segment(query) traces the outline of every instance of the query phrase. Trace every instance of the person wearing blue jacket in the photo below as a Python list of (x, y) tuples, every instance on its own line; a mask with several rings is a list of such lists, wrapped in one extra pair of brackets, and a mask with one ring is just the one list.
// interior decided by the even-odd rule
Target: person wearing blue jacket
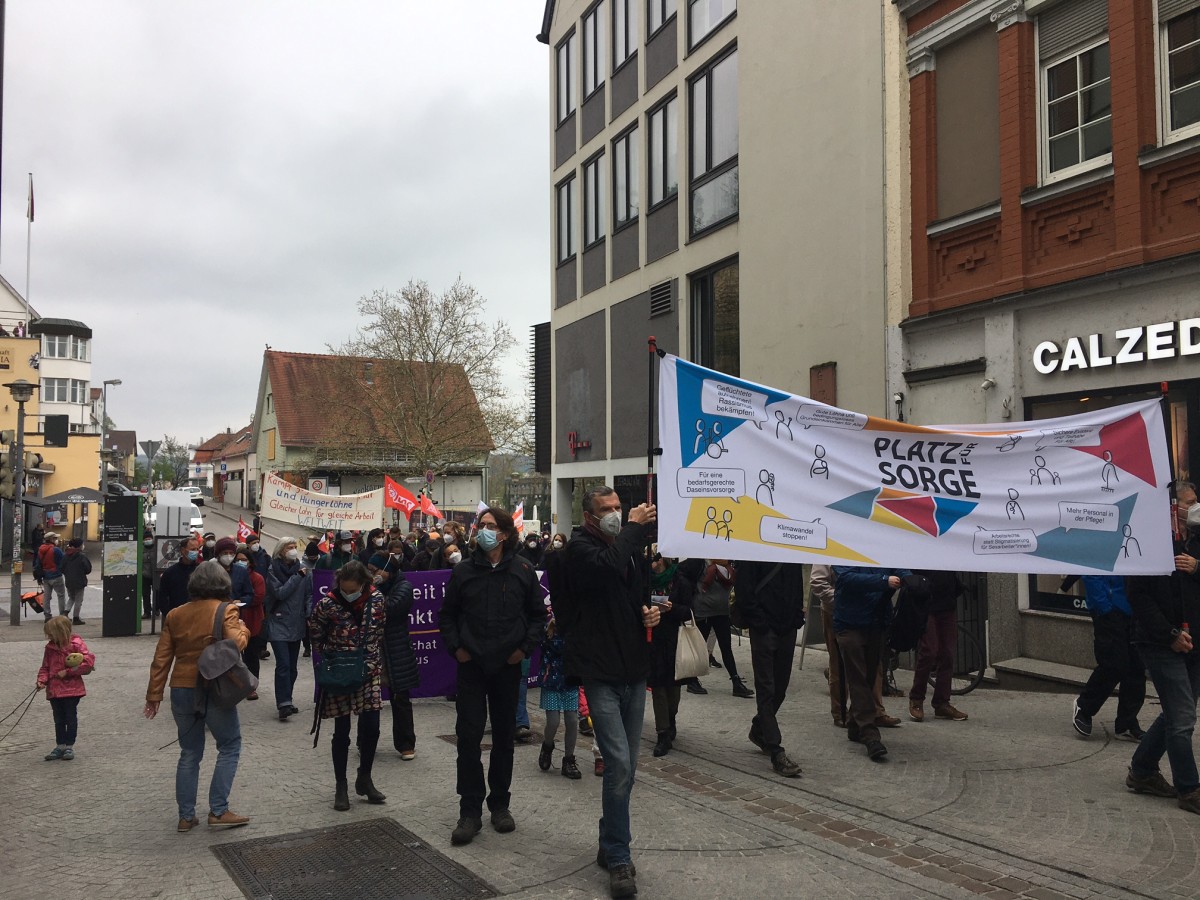
[(281, 537), (272, 555), (272, 561), (266, 576), (267, 599), (266, 606), (266, 627), (276, 665), (274, 683), (278, 716), (281, 722), (300, 711), (292, 701), (302, 638), (307, 630), (307, 620), (312, 604), (312, 571), (307, 560), (302, 560), (296, 537)]
[(1074, 728), (1081, 737), (1090, 737), (1092, 730), (1092, 720), (1119, 684), (1119, 693), (1115, 726), (1116, 737), (1138, 742), (1144, 733), (1137, 720), (1146, 696), (1146, 671), (1140, 656), (1132, 641), (1132, 611), (1122, 576), (1082, 576), (1088, 609), (1093, 623), (1093, 651), (1097, 664), (1078, 698), (1074, 700), (1072, 714)]
[(849, 740), (864, 743), (869, 759), (882, 762), (887, 754), (887, 747), (881, 742), (876, 720), (874, 684), (881, 663), (885, 633), (892, 616), (891, 595), (901, 584), (901, 579), (912, 574), (908, 569), (856, 566), (833, 566), (836, 577), (833, 623), (846, 680), (849, 708), (847, 719), (847, 733)]

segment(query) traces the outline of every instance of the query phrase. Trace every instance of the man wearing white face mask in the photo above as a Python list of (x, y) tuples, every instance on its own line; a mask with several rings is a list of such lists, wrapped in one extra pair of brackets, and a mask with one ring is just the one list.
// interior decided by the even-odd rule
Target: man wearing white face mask
[(254, 571), (263, 574), (267, 572), (269, 567), (271, 558), (269, 553), (262, 548), (260, 538), (257, 533), (252, 533), (247, 536), (246, 541), (247, 552), (253, 561)]
[(238, 546), (233, 537), (224, 537), (217, 541), (215, 545), (216, 559), (230, 575), (232, 584), (231, 593), (231, 601), (240, 605), (252, 603), (253, 598), (253, 589), (249, 576), (248, 570), (233, 565)]
[(354, 539), (351, 531), (338, 531), (333, 548), (322, 557), (315, 569), (320, 570), (329, 570), (336, 571), (348, 562), (356, 559)]

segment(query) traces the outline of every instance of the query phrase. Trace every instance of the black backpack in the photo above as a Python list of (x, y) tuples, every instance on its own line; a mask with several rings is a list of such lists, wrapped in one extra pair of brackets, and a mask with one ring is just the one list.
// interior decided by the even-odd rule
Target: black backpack
[(913, 650), (917, 647), (926, 629), (931, 593), (929, 581), (922, 575), (912, 574), (902, 578), (888, 639), (888, 646), (892, 651), (905, 652)]

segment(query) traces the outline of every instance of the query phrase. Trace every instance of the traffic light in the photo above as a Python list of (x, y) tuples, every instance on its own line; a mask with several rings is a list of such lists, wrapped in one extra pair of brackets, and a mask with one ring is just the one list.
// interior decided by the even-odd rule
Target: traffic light
[(34, 469), (38, 469), (42, 468), (43, 460), (43, 455), (32, 451), (27, 451), (24, 455), (24, 468), (26, 472)]
[(14, 452), (12, 446), (6, 446), (0, 453), (0, 499), (12, 500), (15, 494), (14, 459)]

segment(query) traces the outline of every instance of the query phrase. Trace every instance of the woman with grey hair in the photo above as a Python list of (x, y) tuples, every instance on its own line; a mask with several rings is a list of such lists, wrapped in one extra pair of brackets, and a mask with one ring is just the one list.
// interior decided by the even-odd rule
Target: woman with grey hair
[(276, 662), (274, 682), (278, 716), (281, 722), (300, 711), (293, 702), (293, 691), (298, 672), (298, 662), (302, 637), (305, 635), (312, 594), (312, 572), (302, 559), (296, 537), (282, 537), (276, 545), (269, 568), (265, 576), (267, 588), (266, 619), (268, 636)]
[(209, 792), (209, 828), (225, 828), (245, 825), (250, 820), (229, 810), (228, 798), (237, 769), (241, 747), (240, 725), (237, 708), (221, 709), (203, 702), (197, 709), (198, 659), (203, 649), (213, 641), (215, 620), (222, 603), (227, 604), (222, 619), (222, 634), (244, 651), (250, 634), (240, 619), (237, 606), (230, 602), (231, 578), (216, 560), (200, 564), (187, 582), (189, 601), (167, 613), (151, 667), (144, 711), (146, 719), (155, 719), (170, 675), (170, 708), (177, 727), (180, 752), (176, 773), (176, 798), (179, 816), (177, 832), (188, 832), (199, 824), (195, 809), (200, 764), (204, 751), (206, 727), (213, 736), (218, 752)]

